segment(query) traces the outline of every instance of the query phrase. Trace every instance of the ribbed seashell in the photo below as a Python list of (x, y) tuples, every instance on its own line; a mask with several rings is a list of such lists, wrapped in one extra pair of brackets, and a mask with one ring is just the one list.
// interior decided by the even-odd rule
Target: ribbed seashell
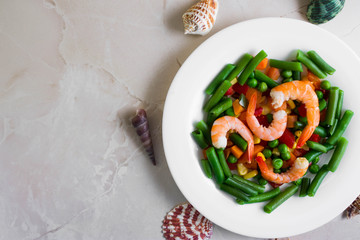
[(326, 22), (332, 19), (343, 9), (345, 2), (345, 0), (312, 0), (308, 6), (307, 11), (307, 17), (310, 22), (316, 24), (321, 24)]
[(190, 203), (184, 203), (173, 208), (165, 217), (163, 221), (162, 230), (163, 236), (168, 240), (184, 240), (182, 239), (191, 240), (206, 240), (210, 239), (213, 233), (213, 226), (212, 222), (199, 213)]
[(345, 213), (347, 218), (351, 218), (359, 214), (360, 214), (360, 195), (359, 195), (346, 210)]
[(184, 25), (184, 30), (185, 34), (195, 34), (204, 35), (208, 33), (212, 28), (214, 26), (218, 10), (218, 0), (202, 0), (191, 7), (184, 13), (182, 17)]
[(156, 162), (154, 153), (153, 146), (148, 123), (146, 111), (143, 109), (137, 109), (135, 117), (134, 116), (131, 120), (132, 124), (136, 130), (137, 134), (140, 138), (141, 141), (153, 164), (154, 165), (156, 165)]

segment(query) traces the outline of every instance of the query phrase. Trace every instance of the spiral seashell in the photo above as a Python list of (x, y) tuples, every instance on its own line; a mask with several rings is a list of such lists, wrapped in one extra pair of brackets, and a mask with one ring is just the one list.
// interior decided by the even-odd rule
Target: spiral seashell
[(214, 26), (218, 10), (218, 0), (202, 0), (191, 7), (184, 13), (182, 17), (184, 25), (184, 30), (185, 34), (195, 34), (204, 35), (208, 33), (212, 28)]
[(343, 9), (345, 2), (345, 0), (312, 0), (308, 6), (307, 11), (307, 17), (310, 22), (316, 24), (321, 24), (326, 22), (332, 19)]
[(346, 210), (345, 212), (346, 216), (348, 219), (353, 217), (359, 214), (360, 214), (360, 195), (359, 195)]
[(138, 136), (140, 136), (140, 139), (154, 166), (155, 164), (156, 166), (156, 162), (150, 132), (146, 112), (144, 109), (138, 109), (136, 112), (136, 116), (132, 118), (131, 122), (133, 126), (136, 130)]
[(184, 203), (173, 208), (165, 217), (163, 221), (162, 230), (164, 237), (168, 240), (180, 240), (184, 239), (189, 240), (206, 240), (210, 239), (213, 233), (213, 226), (212, 222), (207, 219), (202, 215), (189, 203)]

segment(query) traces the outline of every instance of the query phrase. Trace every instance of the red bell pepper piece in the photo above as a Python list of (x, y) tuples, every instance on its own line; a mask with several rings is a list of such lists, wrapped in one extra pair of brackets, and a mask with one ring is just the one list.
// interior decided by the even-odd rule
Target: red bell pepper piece
[(235, 92), (232, 86), (226, 91), (227, 92), (223, 95), (229, 96), (230, 94), (230, 96), (234, 94)]
[(307, 111), (305, 105), (306, 104), (301, 104), (298, 108), (299, 115), (302, 117), (306, 117), (306, 113)]
[(261, 116), (256, 116), (257, 119), (260, 125), (262, 125), (266, 127), (270, 126), (270, 124), (267, 119), (265, 115), (259, 115)]
[(247, 84), (241, 85), (239, 83), (235, 83), (232, 87), (234, 91), (240, 94), (242, 94), (246, 95), (246, 93), (249, 88), (249, 86)]
[(285, 144), (290, 148), (292, 148), (294, 145), (295, 141), (295, 137), (293, 133), (288, 129), (286, 128), (283, 134), (279, 139), (280, 142)]
[(227, 162), (228, 165), (230, 170), (236, 170), (237, 168), (237, 163), (231, 163)]
[(282, 185), (282, 184), (283, 183), (279, 184), (269, 181), (269, 184), (274, 188), (276, 188)]
[(260, 116), (262, 114), (263, 110), (263, 108), (261, 107), (257, 108), (256, 107), (254, 114), (256, 117)]
[(311, 141), (316, 142), (320, 142), (321, 138), (318, 134), (312, 134), (312, 136), (308, 139)]

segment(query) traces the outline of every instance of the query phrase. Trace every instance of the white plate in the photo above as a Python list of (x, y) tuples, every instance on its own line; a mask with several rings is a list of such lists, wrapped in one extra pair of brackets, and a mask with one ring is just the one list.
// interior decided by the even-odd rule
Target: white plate
[[(185, 197), (197, 210), (214, 223), (233, 232), (244, 235), (263, 238), (292, 236), (312, 230), (330, 221), (344, 210), (360, 193), (360, 170), (359, 151), (356, 146), (360, 132), (359, 111), (360, 81), (359, 77), (360, 61), (354, 52), (344, 43), (334, 35), (318, 27), (302, 21), (282, 18), (264, 18), (239, 23), (224, 29), (207, 40), (193, 52), (182, 66), (174, 79), (168, 92), (165, 104), (163, 118), (163, 141), (167, 162), (174, 180)], [(265, 50), (270, 58), (281, 59), (294, 59), (296, 48), (304, 51), (315, 50), (331, 65), (338, 71), (327, 79), (345, 91), (344, 108), (353, 110), (355, 114), (345, 135), (349, 142), (347, 150), (340, 165), (335, 173), (329, 173), (324, 180), (315, 197), (293, 197), (270, 214), (265, 213), (263, 209), (264, 203), (260, 203), (245, 205), (237, 205), (232, 197), (218, 189), (213, 180), (206, 178), (199, 163), (201, 154), (190, 134), (194, 129), (194, 123), (204, 118), (202, 107), (206, 98), (204, 90), (217, 73), (228, 63), (235, 63), (244, 53), (257, 54), (261, 49)], [(328, 161), (330, 154), (322, 157), (322, 163)]]

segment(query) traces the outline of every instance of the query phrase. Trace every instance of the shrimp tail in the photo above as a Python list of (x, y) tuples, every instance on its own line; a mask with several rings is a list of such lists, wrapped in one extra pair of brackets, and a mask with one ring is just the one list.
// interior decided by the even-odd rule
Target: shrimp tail
[(300, 136), (298, 140), (298, 142), (296, 146), (297, 148), (301, 148), (311, 136), (315, 130), (316, 127), (314, 126), (307, 125), (303, 130), (301, 135)]
[(261, 172), (268, 172), (269, 170), (268, 166), (267, 165), (263, 159), (257, 158), (256, 160), (260, 169)]
[(256, 110), (257, 94), (255, 93), (254, 92), (251, 96), (248, 106), (247, 110), (247, 114), (254, 114), (255, 110)]

